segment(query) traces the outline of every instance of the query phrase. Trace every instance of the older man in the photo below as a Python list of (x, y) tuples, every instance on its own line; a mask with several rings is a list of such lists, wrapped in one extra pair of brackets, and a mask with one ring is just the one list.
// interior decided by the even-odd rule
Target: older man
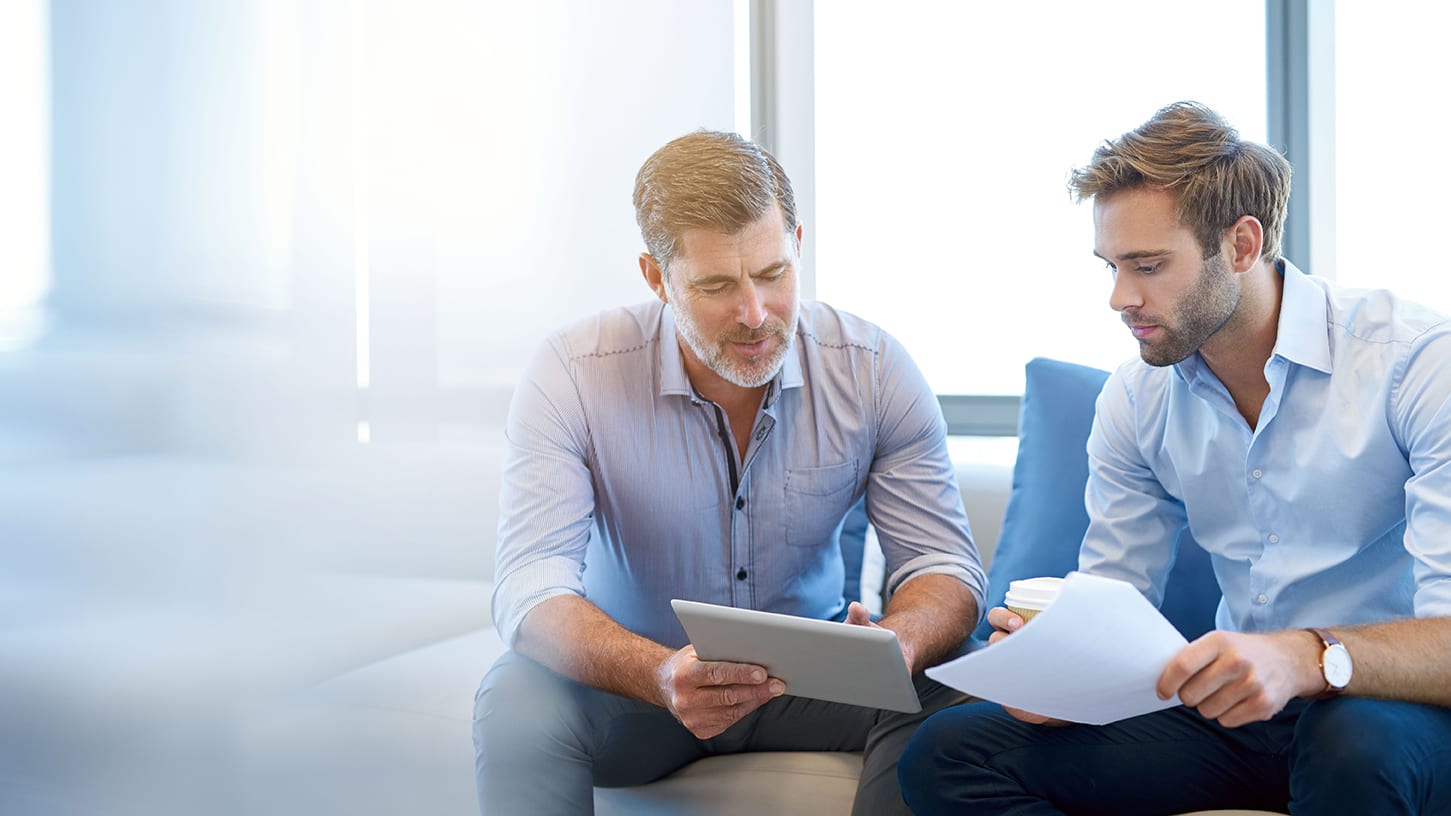
[[(647, 250), (639, 267), (656, 300), (604, 312), (553, 335), (530, 362), (511, 406), (501, 508), (494, 619), (511, 650), (488, 672), (476, 701), (475, 736), (480, 799), (486, 813), (588, 813), (594, 787), (649, 783), (702, 756), (752, 750), (865, 750), (856, 813), (905, 813), (894, 769), (898, 754), (921, 718), (962, 698), (919, 675), (923, 714), (905, 715), (795, 697), (759, 666), (699, 660), (668, 605), (674, 597), (894, 629), (913, 674), (957, 650), (980, 616), (985, 584), (945, 445), (945, 427), (934, 395), (902, 347), (875, 325), (799, 296), (800, 227), (789, 179), (767, 151), (730, 133), (697, 132), (671, 142), (650, 157), (638, 174), (633, 201)], [(840, 532), (845, 515), (863, 496), (888, 562), (890, 599), (879, 623), (844, 598)]]

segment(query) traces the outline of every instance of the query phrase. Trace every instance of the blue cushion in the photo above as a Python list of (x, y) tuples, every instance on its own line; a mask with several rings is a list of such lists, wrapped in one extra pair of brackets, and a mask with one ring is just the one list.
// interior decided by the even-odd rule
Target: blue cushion
[[(1088, 470), (1086, 446), (1093, 419), (1096, 399), (1108, 376), (1107, 371), (1038, 357), (1028, 363), (1019, 424), (1019, 444), (1010, 497), (989, 573), (989, 606), (1001, 606), (1010, 581), (1037, 576), (1062, 576), (1077, 568), (1078, 553), (1088, 522), (1084, 499)], [(1211, 629), (1220, 593), (1207, 555), (1185, 531), (1179, 538), (1177, 558), (1166, 587), (1161, 611), (1190, 640)], [(984, 639), (993, 631), (985, 621), (974, 635)]]

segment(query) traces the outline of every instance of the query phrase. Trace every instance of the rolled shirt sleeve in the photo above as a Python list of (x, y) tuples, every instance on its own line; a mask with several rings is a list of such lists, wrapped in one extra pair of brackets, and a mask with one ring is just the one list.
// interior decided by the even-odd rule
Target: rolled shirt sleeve
[(492, 607), (495, 625), (504, 641), (512, 647), (524, 616), (539, 603), (551, 597), (568, 594), (585, 595), (582, 579), (594, 508), (593, 490), (587, 461), (588, 431), (583, 408), (569, 372), (569, 359), (560, 336), (541, 347), (531, 359), (510, 403), (506, 433)]
[(986, 614), (986, 577), (974, 543), (946, 443), (946, 425), (936, 396), (905, 349), (892, 336), (882, 333), (876, 388), (879, 433), (868, 479), (867, 500), (868, 515), (876, 529), (888, 567), (888, 593), (920, 575), (938, 574), (951, 576), (962, 582), (974, 596), (979, 620)]

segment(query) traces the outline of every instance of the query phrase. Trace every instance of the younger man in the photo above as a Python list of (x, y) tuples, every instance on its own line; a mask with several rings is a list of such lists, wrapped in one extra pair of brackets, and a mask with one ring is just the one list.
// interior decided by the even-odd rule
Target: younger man
[[(1102, 390), (1089, 443), (1088, 530), (1081, 548), (1080, 570), (1131, 582), (1157, 604), (1183, 528), (1210, 553), (1222, 594), (1216, 630), (1188, 645), (1164, 668), (1157, 691), (1186, 705), (1101, 727), (1062, 724), (988, 703), (967, 704), (935, 715), (915, 735), (899, 767), (905, 796), (917, 814), (1175, 813), (1213, 808), (1260, 808), (1304, 814), (1451, 814), (1451, 594), (1451, 321), (1383, 291), (1351, 291), (1306, 275), (1282, 258), (1279, 246), (1290, 189), (1289, 163), (1266, 146), (1245, 142), (1214, 111), (1179, 102), (1099, 150), (1071, 181), (1078, 199), (1094, 199), (1096, 253), (1114, 274), (1110, 303), (1140, 344), (1141, 359), (1121, 365)], [(1021, 619), (1001, 607), (990, 612), (996, 639), (1022, 626)]]

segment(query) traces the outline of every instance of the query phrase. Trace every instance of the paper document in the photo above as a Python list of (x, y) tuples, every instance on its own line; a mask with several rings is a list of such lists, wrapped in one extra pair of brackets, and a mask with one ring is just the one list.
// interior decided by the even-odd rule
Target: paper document
[(929, 677), (966, 693), (1008, 706), (1076, 723), (1103, 724), (1179, 705), (1177, 697), (1166, 701), (1158, 698), (1154, 687), (1168, 660), (1188, 642), (1133, 586), (1123, 581), (1071, 572), (1056, 600), (1018, 631), (992, 645), (925, 671)]

